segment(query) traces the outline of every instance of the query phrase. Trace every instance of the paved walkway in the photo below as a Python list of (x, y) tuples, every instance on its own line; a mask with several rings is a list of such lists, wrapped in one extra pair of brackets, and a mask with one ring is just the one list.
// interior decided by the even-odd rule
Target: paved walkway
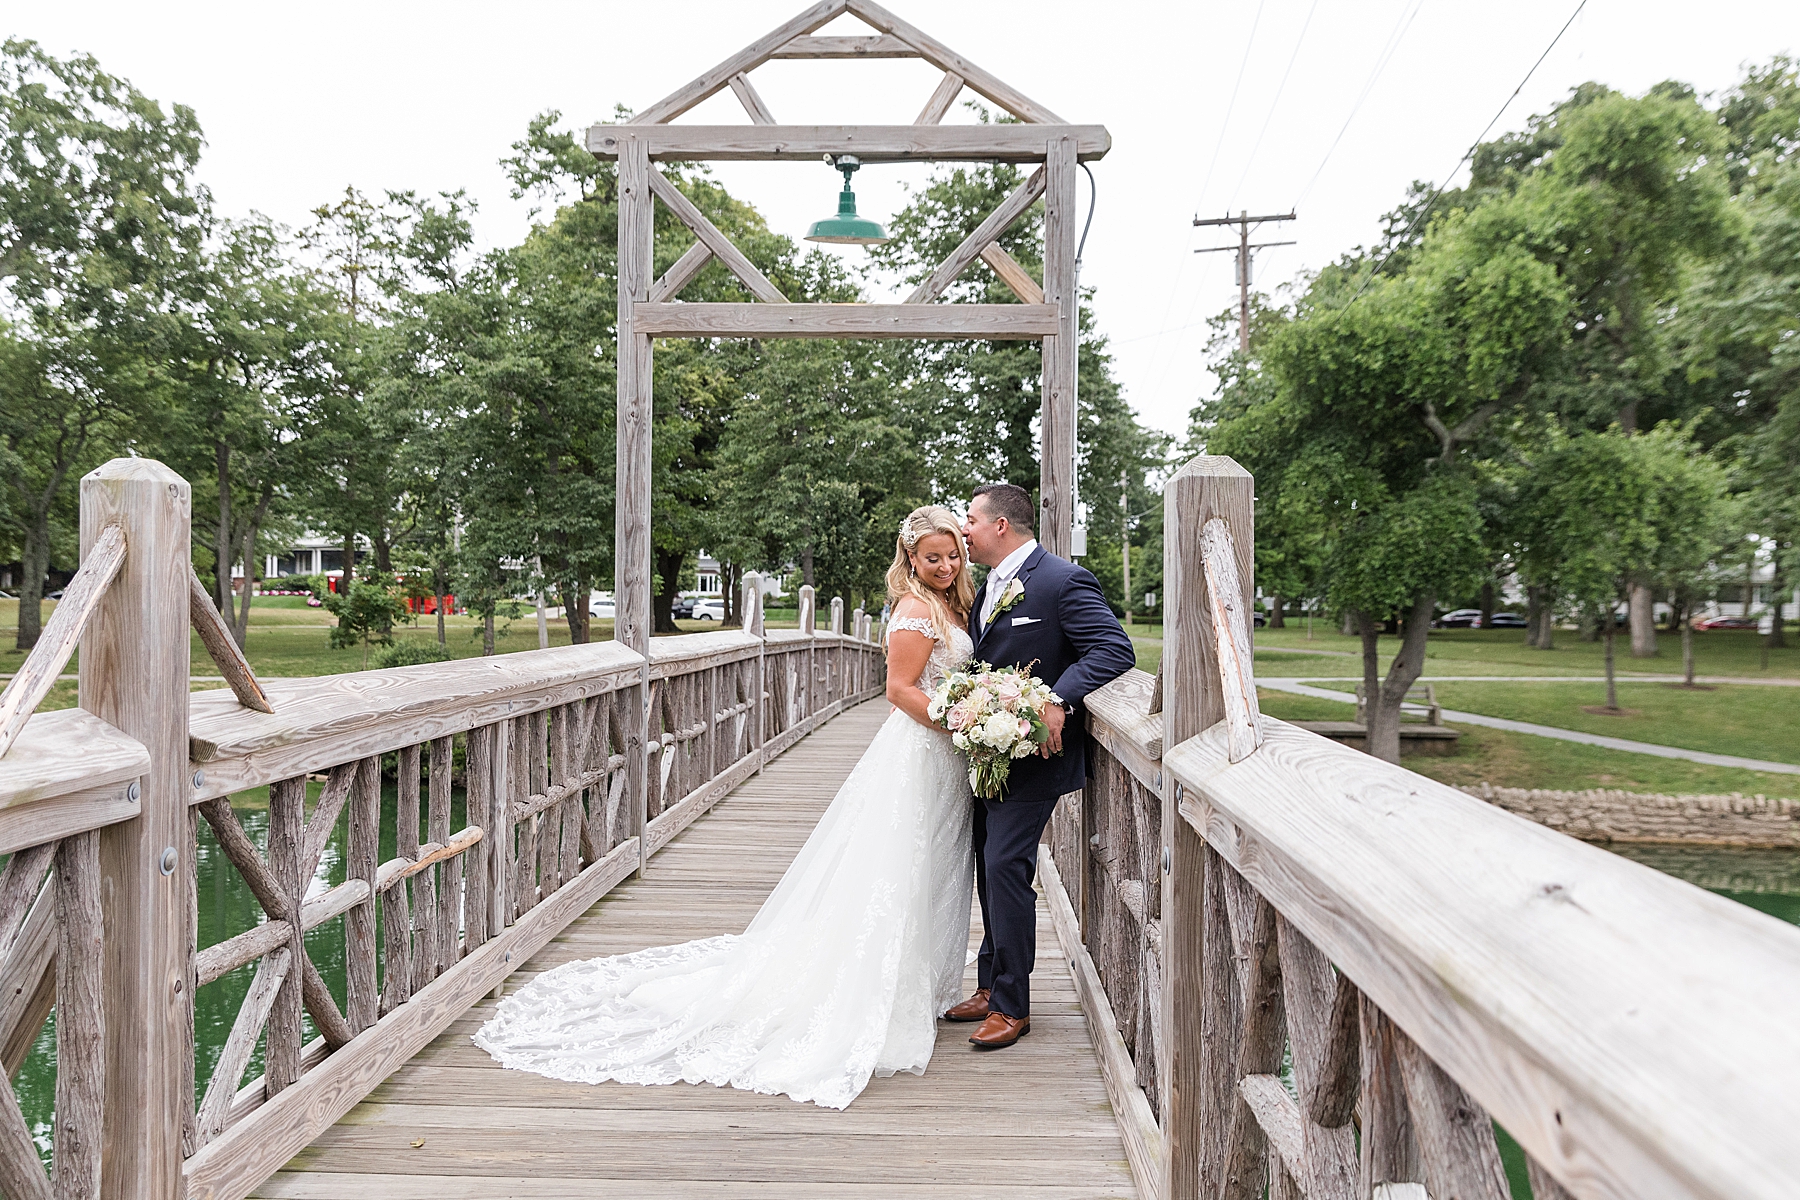
[[(842, 1113), (775, 1097), (707, 1086), (582, 1086), (500, 1068), (468, 1038), (491, 1013), (492, 1000), (470, 1011), (258, 1191), (258, 1196), (342, 1200), (576, 1200), (748, 1197), (865, 1200), (1099, 1200), (1137, 1196), (1087, 1027), (1045, 906), (1041, 902), (1032, 1035), (1013, 1048), (983, 1055), (966, 1044), (969, 1027), (940, 1022), (938, 1044), (927, 1074), (878, 1079)], [(890, 709), (879, 699), (850, 710), (813, 733), (683, 832), (651, 861), (646, 876), (617, 887), (506, 982), (508, 991), (561, 962), (741, 930), (780, 877)]]
[[(1446, 722), (1481, 726), (1604, 748), (1712, 765), (1800, 776), (1800, 765), (1713, 753), (1582, 732), (1520, 721), (1446, 709), (1441, 709), (1441, 716)], [(1311, 677), (1306, 679), (1258, 676), (1257, 686), (1304, 696), (1354, 704), (1354, 694), (1311, 685), (1318, 682), (1348, 682), (1344, 679)], [(1422, 677), (1420, 682), (1449, 682), (1479, 680), (1514, 682), (1517, 677)], [(1573, 680), (1557, 677), (1530, 681), (1582, 682), (1579, 677)]]

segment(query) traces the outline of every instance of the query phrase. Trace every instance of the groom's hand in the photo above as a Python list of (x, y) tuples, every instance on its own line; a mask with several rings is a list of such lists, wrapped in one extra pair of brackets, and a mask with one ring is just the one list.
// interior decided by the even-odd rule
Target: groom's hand
[(1040, 757), (1046, 758), (1062, 752), (1062, 733), (1067, 715), (1065, 709), (1059, 705), (1051, 705), (1044, 711), (1043, 718), (1049, 731), (1049, 737), (1039, 750)]

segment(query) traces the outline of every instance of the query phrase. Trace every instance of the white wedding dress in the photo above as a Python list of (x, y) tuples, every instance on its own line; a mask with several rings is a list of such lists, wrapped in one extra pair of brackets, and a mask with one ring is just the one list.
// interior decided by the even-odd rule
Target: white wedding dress
[[(504, 1001), (473, 1039), (502, 1065), (572, 1082), (654, 1084), (708, 1082), (843, 1109), (877, 1076), (924, 1072), (933, 1052), (938, 1015), (960, 999), (970, 930), (972, 800), (965, 761), (945, 737), (896, 709), (880, 729), (791, 865), (744, 932), (563, 965), (538, 976)], [(918, 630), (938, 641), (918, 685), (928, 692), (973, 654), (969, 635), (954, 627), (946, 644), (926, 619), (901, 618), (889, 628)]]

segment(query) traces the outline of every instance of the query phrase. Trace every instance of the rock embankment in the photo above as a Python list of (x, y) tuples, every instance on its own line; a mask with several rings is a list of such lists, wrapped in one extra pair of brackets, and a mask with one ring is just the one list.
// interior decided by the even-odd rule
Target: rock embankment
[(1673, 795), (1647, 794), (1608, 789), (1566, 791), (1494, 787), (1486, 782), (1463, 791), (1521, 816), (1580, 839), (1595, 842), (1800, 849), (1800, 801), (1756, 795)]

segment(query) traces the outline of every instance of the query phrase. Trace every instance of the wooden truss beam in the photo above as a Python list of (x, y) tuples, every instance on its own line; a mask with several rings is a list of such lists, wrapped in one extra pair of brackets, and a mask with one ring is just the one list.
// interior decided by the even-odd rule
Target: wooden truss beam
[(920, 53), (901, 39), (887, 35), (858, 37), (816, 36), (803, 36), (795, 38), (770, 55), (770, 59), (881, 59), (920, 58)]
[(731, 77), (730, 86), (754, 124), (769, 126), (777, 123), (768, 107), (754, 88), (745, 74), (740, 73)]
[(637, 303), (633, 309), (635, 332), (656, 337), (797, 338), (1036, 340), (1056, 333), (1059, 328), (1059, 310), (1054, 304), (958, 304), (952, 305), (874, 304)]
[(653, 165), (648, 172), (651, 191), (689, 227), (714, 256), (720, 259), (757, 298), (767, 303), (786, 304), (788, 300), (759, 269), (719, 231), (705, 215), (658, 170)]
[(652, 125), (666, 123), (726, 87), (733, 77), (754, 69), (796, 38), (812, 33), (845, 11), (848, 0), (822, 0), (668, 96), (635, 115), (634, 124)]
[(995, 241), (981, 251), (980, 257), (1008, 286), (1024, 304), (1040, 304), (1044, 302), (1043, 290), (1034, 278), (1003, 248)]
[(1047, 175), (1044, 168), (1039, 168), (988, 216), (908, 298), (908, 304), (928, 304), (940, 297), (965, 269), (1044, 193)]
[(815, 161), (828, 154), (856, 154), (864, 163), (884, 161), (997, 161), (1017, 163), (1044, 162), (1049, 142), (1065, 136), (1073, 141), (1078, 162), (1102, 158), (1110, 148), (1110, 134), (1100, 125), (831, 125), (712, 125), (630, 125), (592, 125), (586, 136), (586, 148), (599, 157), (617, 157), (626, 138), (641, 139), (653, 161)]
[(1065, 124), (1062, 118), (949, 48), (944, 44), (870, 0), (847, 0), (846, 9), (870, 26), (896, 37), (917, 49), (924, 59), (940, 69), (959, 74), (970, 88), (1025, 122), (1032, 124)]
[(715, 257), (704, 242), (697, 242), (658, 280), (650, 290), (648, 298), (650, 302), (660, 302), (674, 298)]
[(963, 78), (954, 71), (947, 71), (940, 83), (915, 121), (914, 125), (936, 125), (940, 123), (965, 85)]

